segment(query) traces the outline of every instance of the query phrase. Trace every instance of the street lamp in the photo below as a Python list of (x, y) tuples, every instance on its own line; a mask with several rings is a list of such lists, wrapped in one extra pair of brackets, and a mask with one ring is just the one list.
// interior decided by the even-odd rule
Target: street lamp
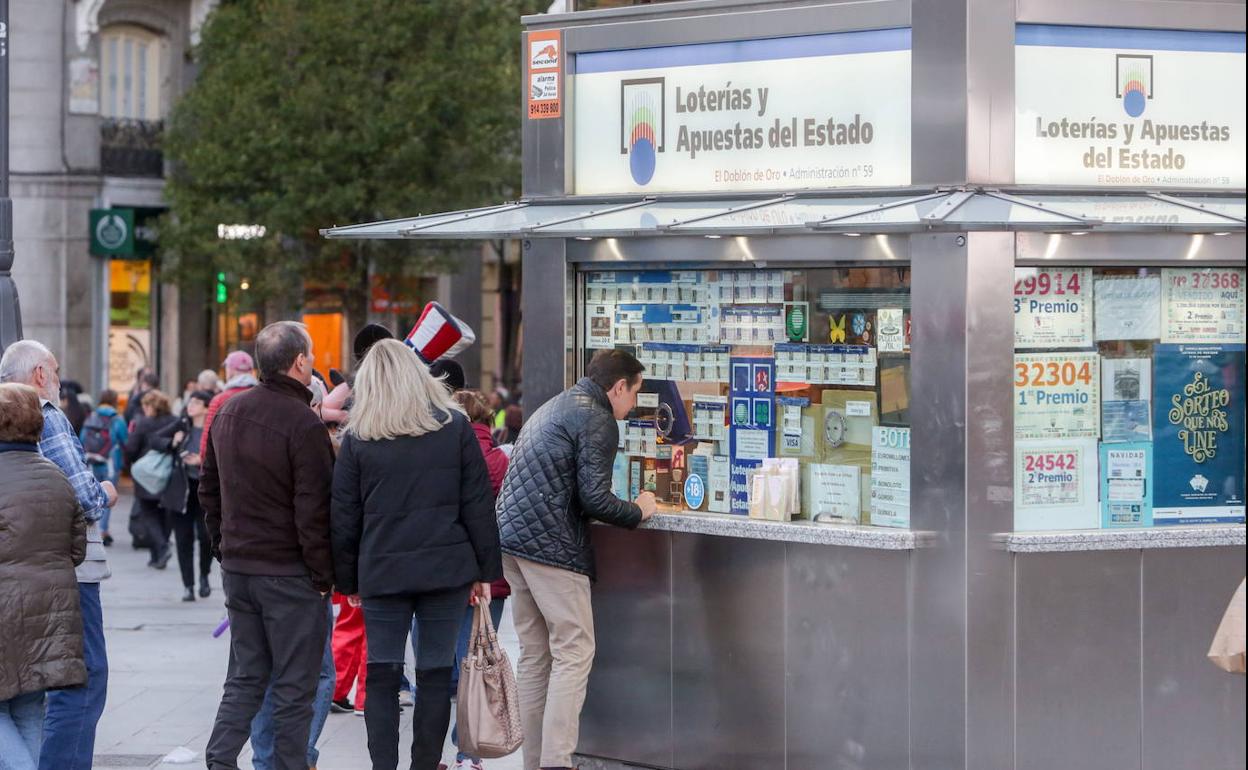
[(9, 117), (8, 0), (0, 0), (0, 351), (22, 337), (21, 320), (17, 289), (10, 272), (14, 261), (12, 222), (12, 203), (9, 197)]

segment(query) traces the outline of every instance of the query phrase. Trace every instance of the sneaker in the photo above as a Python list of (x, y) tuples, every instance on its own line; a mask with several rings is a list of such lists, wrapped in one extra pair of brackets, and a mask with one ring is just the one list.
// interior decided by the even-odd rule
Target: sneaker
[(484, 770), (484, 764), (482, 760), (461, 759), (457, 759), (454, 766), (454, 770)]
[(401, 689), (399, 692), (398, 697), (399, 704), (401, 708), (406, 708), (413, 707), (414, 703), (414, 699), (410, 690)]
[(107, 547), (111, 547), (113, 545), (114, 541), (113, 537), (107, 533), (102, 533), (102, 544)]
[(187, 587), (184, 589), (184, 593), (181, 600), (183, 602), (191, 602), (195, 601), (195, 595), (193, 590), (191, 587)]
[(336, 700), (332, 700), (330, 706), (330, 711), (333, 713), (350, 713), (354, 711), (354, 707), (347, 697)]
[(172, 557), (171, 550), (167, 546), (161, 555), (151, 566), (158, 570), (164, 570)]
[(206, 575), (201, 577), (199, 583), (199, 597), (206, 598), (211, 595), (211, 588), (208, 577)]
[(356, 707), (353, 711), (354, 715), (360, 717), (364, 717), (365, 713), (364, 708)]

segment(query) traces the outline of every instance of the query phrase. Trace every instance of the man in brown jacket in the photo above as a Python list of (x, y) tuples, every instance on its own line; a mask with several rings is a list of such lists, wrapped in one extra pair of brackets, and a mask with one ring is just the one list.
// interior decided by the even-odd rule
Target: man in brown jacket
[(223, 695), (205, 756), (209, 770), (233, 770), (271, 681), (275, 725), (274, 760), (279, 770), (306, 770), (306, 748), (328, 623), (324, 598), (334, 586), (329, 537), (329, 504), (334, 456), (326, 430), (309, 407), (313, 363), (311, 339), (302, 324), (280, 321), (262, 329), (255, 344), (262, 384), (230, 399), (216, 415), (203, 463), (199, 493), (215, 555), (221, 562), (231, 633), (230, 663)]

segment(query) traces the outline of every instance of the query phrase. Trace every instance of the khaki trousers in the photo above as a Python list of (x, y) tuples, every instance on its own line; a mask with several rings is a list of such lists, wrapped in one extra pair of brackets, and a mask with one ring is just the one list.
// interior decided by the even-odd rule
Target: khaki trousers
[(518, 665), (517, 683), (524, 734), (523, 755), (525, 770), (537, 770), (541, 767), (573, 767), (572, 757), (578, 742), (580, 713), (583, 705), (595, 650), (590, 584), (588, 577), (563, 569), (544, 565), (505, 554), (503, 558), (504, 575), (510, 585), (513, 617), (521, 649)]

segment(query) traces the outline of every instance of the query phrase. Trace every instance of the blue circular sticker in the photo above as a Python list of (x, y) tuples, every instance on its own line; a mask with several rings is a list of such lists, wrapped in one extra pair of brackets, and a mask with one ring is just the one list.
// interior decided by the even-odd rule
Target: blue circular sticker
[(696, 474), (690, 474), (686, 479), (684, 486), (684, 496), (687, 506), (691, 509), (700, 509), (705, 500), (706, 489), (703, 481), (700, 475)]

